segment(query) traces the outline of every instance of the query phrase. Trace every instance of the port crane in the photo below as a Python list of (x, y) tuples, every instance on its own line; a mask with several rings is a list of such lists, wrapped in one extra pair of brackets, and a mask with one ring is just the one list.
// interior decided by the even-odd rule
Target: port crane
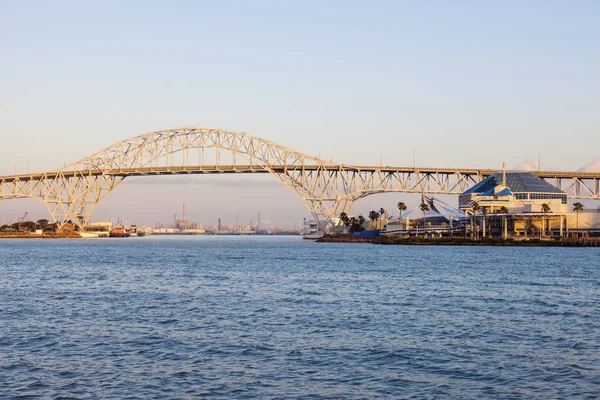
[(28, 214), (28, 212), (25, 212), (23, 216), (18, 218), (17, 220), (18, 224), (18, 230), (21, 231), (22, 225), (26, 218), (27, 218)]

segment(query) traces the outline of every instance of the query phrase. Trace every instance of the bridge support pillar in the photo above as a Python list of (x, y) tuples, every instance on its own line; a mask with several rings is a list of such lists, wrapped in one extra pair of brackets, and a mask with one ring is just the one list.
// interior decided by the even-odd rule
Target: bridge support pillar
[(62, 229), (69, 221), (81, 231), (90, 221), (93, 212), (99, 202), (119, 184), (125, 178), (114, 176), (102, 175), (100, 176), (84, 176), (69, 178), (63, 178), (61, 182), (52, 182), (56, 187), (50, 189), (47, 195), (42, 198), (54, 221), (58, 225), (58, 229)]

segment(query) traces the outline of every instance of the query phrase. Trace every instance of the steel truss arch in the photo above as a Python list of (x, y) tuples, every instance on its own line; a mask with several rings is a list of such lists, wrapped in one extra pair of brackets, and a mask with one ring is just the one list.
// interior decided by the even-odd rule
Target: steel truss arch
[[(241, 173), (270, 173), (300, 197), (313, 215), (328, 220), (344, 211), (348, 212), (357, 200), (378, 193), (459, 194), (498, 170), (431, 168), (401, 168), (385, 166), (357, 166), (333, 163), (295, 151), (279, 144), (243, 133), (193, 127), (185, 127), (141, 134), (119, 142), (99, 152), (56, 170), (42, 173), (0, 177), (0, 199), (35, 198), (45, 203), (53, 219), (62, 226), (68, 219), (81, 226), (87, 224), (99, 202), (120, 184), (126, 177), (168, 174)], [(568, 193), (571, 198), (600, 199), (600, 173), (536, 171), (534, 173)], [(205, 149), (216, 149), (214, 163), (206, 163), (204, 157)], [(220, 151), (228, 152), (232, 157), (231, 165), (221, 163)], [(197, 163), (189, 153), (195, 148), (200, 152)], [(237, 163), (238, 156), (250, 163), (242, 165)]]

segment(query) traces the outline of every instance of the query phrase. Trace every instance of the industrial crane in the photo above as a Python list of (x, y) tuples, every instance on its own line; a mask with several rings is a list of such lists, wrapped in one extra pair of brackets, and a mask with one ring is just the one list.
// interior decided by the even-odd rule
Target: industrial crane
[(27, 219), (28, 213), (29, 212), (25, 212), (23, 216), (18, 218), (18, 230), (21, 231), (22, 225), (25, 220), (26, 217)]

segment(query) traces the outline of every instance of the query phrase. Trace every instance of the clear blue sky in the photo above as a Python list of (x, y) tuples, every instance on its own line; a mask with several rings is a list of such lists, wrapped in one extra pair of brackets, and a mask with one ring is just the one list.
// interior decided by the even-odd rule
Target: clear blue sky
[[(351, 164), (378, 164), (381, 150), (385, 165), (411, 165), (415, 147), (418, 165), (493, 168), (505, 163), (513, 168), (542, 154), (542, 168), (576, 170), (600, 156), (600, 3), (596, 1), (550, 2), (417, 2), (285, 1), (141, 2), (2, 2), (0, 17), (0, 100), (1, 174), (26, 171), (28, 159), (32, 170), (47, 170), (89, 155), (119, 140), (146, 131), (189, 125), (244, 131), (314, 155), (321, 151), (324, 158)], [(112, 210), (99, 210), (102, 217), (120, 206), (127, 215), (127, 192), (144, 193), (143, 184), (131, 184), (111, 194)], [(154, 211), (180, 204), (182, 199), (163, 199), (158, 192)], [(289, 220), (307, 213), (294, 202)], [(0, 205), (0, 218), (7, 209), (22, 209), (15, 203)], [(215, 212), (224, 212), (240, 206), (218, 204)], [(227, 197), (215, 181), (216, 196)], [(184, 185), (170, 185), (186, 196)], [(253, 214), (257, 204), (250, 203), (246, 214)], [(276, 218), (289, 218), (283, 207)], [(290, 200), (283, 187), (281, 201)]]

